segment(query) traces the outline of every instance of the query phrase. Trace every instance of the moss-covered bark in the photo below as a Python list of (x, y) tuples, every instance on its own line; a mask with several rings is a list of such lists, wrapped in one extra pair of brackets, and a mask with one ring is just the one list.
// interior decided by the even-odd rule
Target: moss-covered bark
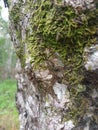
[[(84, 51), (85, 48), (96, 45), (98, 41), (97, 37), (98, 35), (98, 11), (95, 7), (94, 2), (91, 0), (89, 2), (85, 1), (77, 1), (76, 5), (73, 1), (64, 1), (66, 2), (45, 0), (29, 1), (22, 2), (24, 1), (12, 1), (12, 4), (10, 8), (11, 34), (13, 39), (17, 55), (19, 59), (21, 64), (18, 69), (17, 79), (18, 81), (17, 104), (20, 114), (21, 130), (35, 130), (39, 129), (46, 130), (59, 130), (63, 129), (66, 130), (70, 130), (74, 125), (78, 125), (81, 121), (82, 125), (82, 128), (90, 127), (90, 123), (88, 126), (88, 122), (85, 118), (89, 118), (89, 122), (93, 122), (97, 125), (98, 121), (95, 113), (91, 111), (93, 120), (89, 117), (90, 114), (88, 109), (93, 105), (90, 100), (94, 100), (90, 93), (96, 91), (97, 85), (96, 83), (95, 85), (92, 78), (92, 81), (88, 81), (90, 75), (93, 75), (96, 79), (97, 74), (89, 72), (89, 75), (84, 66), (88, 59), (87, 55), (87, 51), (88, 50)], [(71, 125), (67, 125), (66, 122), (68, 123), (71, 122)], [(82, 124), (85, 119), (85, 125)], [(69, 122), (65, 121), (69, 119)], [(93, 86), (93, 89), (90, 87)]]

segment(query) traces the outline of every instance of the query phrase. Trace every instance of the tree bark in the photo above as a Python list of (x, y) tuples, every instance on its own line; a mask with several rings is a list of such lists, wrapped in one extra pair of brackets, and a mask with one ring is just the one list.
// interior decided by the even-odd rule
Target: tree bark
[[(40, 65), (40, 67), (35, 67), (37, 66), (34, 61), (35, 60), (31, 54), (34, 50), (37, 53), (36, 46), (32, 43), (33, 47), (31, 47), (29, 51), (29, 45), (28, 40), (30, 43), (29, 35), (32, 39), (32, 33), (36, 27), (32, 29), (32, 25), (33, 25), (32, 21), (34, 17), (33, 12), (39, 9), (39, 5), (40, 1), (36, 0), (32, 1), (26, 0), (21, 1), (17, 0), (12, 0), (9, 11), (10, 11), (10, 33), (13, 41), (17, 56), (18, 56), (19, 60), (16, 67), (17, 71), (16, 78), (18, 82), (17, 83), (16, 105), (19, 112), (20, 126), (20, 130), (97, 130), (98, 128), (98, 114), (97, 109), (98, 111), (98, 89), (97, 85), (98, 85), (97, 79), (98, 75), (96, 70), (98, 69), (98, 65), (96, 64), (97, 58), (93, 58), (97, 53), (97, 46), (89, 47), (84, 49), (85, 56), (87, 60), (84, 68), (82, 67), (84, 79), (77, 83), (77, 89), (67, 81), (65, 73), (67, 69), (69, 69), (72, 65), (66, 68), (65, 64), (60, 56), (58, 52), (53, 53), (53, 48), (46, 47), (44, 50), (42, 49), (39, 51), (45, 51), (44, 55), (47, 57), (52, 53), (52, 54), (44, 63), (44, 67)], [(51, 1), (51, 8), (55, 8), (59, 10), (63, 8), (63, 10), (67, 6), (72, 6), (75, 10), (76, 14), (83, 12), (85, 15), (85, 11), (90, 9), (90, 11), (95, 10), (95, 4), (93, 0), (66, 0), (62, 2)], [(59, 32), (56, 36), (56, 41), (60, 41)], [(92, 54), (87, 55), (87, 52), (93, 50)], [(77, 91), (82, 85), (82, 90)], [(81, 100), (74, 99), (81, 97)], [(37, 55), (37, 59), (41, 56)], [(87, 70), (91, 67), (91, 71)], [(41, 0), (42, 3), (45, 0)], [(44, 5), (42, 9), (44, 11)], [(93, 65), (89, 63), (95, 63)], [(68, 75), (71, 73), (73, 72), (69, 72)], [(40, 39), (40, 43), (41, 41), (43, 39)], [(76, 95), (71, 95), (74, 93)], [(61, 19), (61, 16), (58, 17)], [(44, 15), (43, 18), (44, 20)], [(80, 23), (81, 25), (81, 20)], [(41, 36), (41, 31), (40, 34)]]

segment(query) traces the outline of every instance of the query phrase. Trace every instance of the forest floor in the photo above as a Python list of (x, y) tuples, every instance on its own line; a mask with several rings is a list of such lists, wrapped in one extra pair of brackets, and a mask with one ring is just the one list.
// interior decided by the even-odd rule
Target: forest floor
[(18, 117), (18, 113), (15, 106), (15, 101), (16, 85), (16, 81), (14, 80), (2, 80), (4, 81), (0, 81), (0, 130), (19, 130), (19, 124)]

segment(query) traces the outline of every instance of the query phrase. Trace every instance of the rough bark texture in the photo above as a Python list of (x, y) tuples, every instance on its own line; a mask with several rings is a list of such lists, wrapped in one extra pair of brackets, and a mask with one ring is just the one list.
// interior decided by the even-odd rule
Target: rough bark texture
[[(33, 11), (37, 9), (32, 6), (36, 4), (37, 0), (32, 0), (32, 2), (28, 0), (23, 0), (22, 2), (19, 0), (12, 0), (10, 7), (10, 20), (11, 24), (10, 27), (11, 31), (11, 35), (19, 60), (16, 67), (17, 69), (17, 73), (16, 78), (18, 82), (17, 85), (16, 104), (19, 112), (20, 126), (20, 130), (98, 130), (98, 115), (98, 102), (97, 104), (98, 98), (98, 80), (97, 82), (98, 75), (97, 71), (98, 67), (97, 62), (98, 62), (98, 58), (96, 58), (98, 55), (98, 49), (97, 45), (90, 48), (85, 48), (84, 52), (87, 59), (85, 66), (85, 68), (88, 70), (90, 67), (91, 71), (85, 71), (84, 75), (84, 79), (81, 84), (83, 85), (85, 90), (79, 90), (82, 98), (82, 106), (80, 103), (76, 107), (76, 111), (73, 107), (73, 113), (77, 115), (82, 108), (84, 110), (78, 114), (77, 121), (76, 123), (74, 118), (73, 120), (73, 115), (69, 116), (67, 121), (67, 114), (73, 106), (73, 99), (75, 102), (75, 99), (71, 98), (70, 93), (70, 85), (68, 86), (67, 82), (61, 80), (64, 80), (65, 67), (58, 53), (54, 53), (50, 59), (45, 62), (45, 68), (41, 68), (34, 69), (34, 63), (31, 63), (31, 56), (28, 50), (28, 44), (26, 44), (26, 39), (31, 32), (32, 34), (32, 28), (30, 31), (31, 26), (31, 22), (33, 18), (32, 15)], [(55, 5), (59, 3), (54, 3), (55, 6), (61, 7), (62, 6), (66, 8), (66, 5), (73, 6), (77, 12), (83, 10), (83, 11), (89, 9), (94, 10), (95, 6), (93, 0), (66, 0), (59, 5)], [(47, 55), (52, 51), (47, 49), (45, 54)], [(86, 55), (90, 50), (93, 54)], [(18, 11), (18, 15), (16, 17), (12, 17), (17, 13)], [(23, 58), (24, 55), (28, 57)], [(77, 108), (82, 107), (80, 110)], [(29, 33), (27, 32), (29, 27)], [(79, 88), (82, 85), (78, 85)], [(16, 9), (16, 12), (13, 10)]]

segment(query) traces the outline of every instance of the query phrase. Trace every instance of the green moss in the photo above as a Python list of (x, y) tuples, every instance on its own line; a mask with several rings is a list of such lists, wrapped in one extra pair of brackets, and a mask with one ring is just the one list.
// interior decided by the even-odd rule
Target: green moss
[[(89, 10), (78, 14), (72, 7), (68, 6), (65, 7), (57, 5), (56, 6), (52, 4), (47, 0), (41, 2), (40, 0), (33, 8), (37, 8), (34, 12), (30, 21), (32, 29), (32, 33), (27, 38), (27, 43), (29, 47), (29, 51), (33, 60), (34, 66), (40, 67), (45, 64), (45, 61), (48, 61), (51, 56), (55, 53), (58, 52), (64, 64), (65, 71), (65, 75), (63, 81), (67, 83), (71, 86), (70, 91), (70, 97), (72, 101), (72, 106), (68, 109), (70, 110), (65, 117), (66, 119), (70, 118), (74, 120), (75, 123), (79, 122), (79, 119), (85, 114), (87, 107), (88, 109), (89, 101), (87, 104), (87, 99), (84, 98), (82, 94), (82, 97), (81, 94), (86, 90), (86, 86), (82, 86), (81, 83), (84, 77), (83, 60), (83, 53), (84, 47), (89, 46), (96, 44), (96, 40), (95, 36), (97, 32), (98, 28), (97, 17), (98, 19), (98, 10), (92, 11)], [(45, 52), (45, 51), (47, 47), (50, 51), (50, 55), (47, 56)]]
[(92, 44), (96, 44), (96, 40), (94, 36), (96, 34), (97, 30), (96, 25), (97, 27), (96, 16), (96, 11), (90, 12), (92, 11), (82, 12), (78, 15), (75, 10), (72, 7), (68, 6), (65, 7), (61, 6), (55, 6), (51, 4), (48, 0), (44, 1), (45, 0), (41, 1), (36, 4), (33, 8), (36, 8), (32, 16), (31, 23), (32, 30), (33, 30), (31, 35), (27, 39), (28, 44), (31, 55), (32, 58), (33, 56), (35, 67), (38, 66), (43, 63), (49, 59), (49, 55), (48, 58), (45, 53), (45, 49), (48, 48), (52, 48), (52, 53), (58, 52), (59, 53), (62, 60), (65, 65), (65, 80), (67, 80), (68, 81), (70, 85), (74, 85), (80, 82), (83, 78), (82, 74), (79, 74), (84, 72), (82, 72), (83, 62), (83, 51), (85, 46), (89, 46)]
[[(31, 10), (34, 9), (32, 15), (30, 19), (30, 30), (28, 27), (27, 37), (25, 41), (23, 42), (27, 43), (28, 51), (30, 54), (32, 58), (31, 63), (33, 63), (35, 68), (38, 67), (44, 67), (46, 61), (48, 61), (50, 57), (54, 55), (54, 53), (58, 53), (60, 56), (64, 64), (65, 74), (63, 81), (67, 83), (71, 86), (70, 90), (70, 94), (72, 101), (72, 105), (70, 108), (69, 117), (74, 119), (78, 121), (78, 118), (81, 114), (81, 116), (85, 113), (85, 109), (89, 106), (86, 105), (86, 99), (82, 96), (81, 95), (84, 90), (85, 92), (85, 86), (81, 86), (81, 83), (84, 77), (83, 62), (83, 53), (84, 47), (89, 46), (96, 44), (96, 35), (98, 32), (98, 9), (92, 11), (88, 10), (84, 12), (78, 13), (71, 7), (69, 6), (63, 7), (65, 6), (60, 6), (61, 1), (59, 0), (56, 2), (58, 3), (56, 6), (49, 1), (47, 0), (40, 0), (35, 4), (30, 4), (33, 2), (28, 1), (29, 7), (27, 4), (27, 9)], [(20, 8), (21, 7), (15, 6), (11, 12), (12, 19), (16, 26), (16, 30), (18, 31), (17, 24), (19, 25), (19, 22), (21, 18), (21, 16), (18, 12)], [(46, 91), (43, 84), (39, 83), (40, 90), (39, 91), (46, 93)], [(48, 56), (46, 53), (46, 49), (50, 49), (50, 53)], [(22, 47), (19, 52), (21, 55), (21, 50), (23, 51)], [(21, 39), (20, 32), (19, 35)]]
[(19, 11), (20, 13), (20, 8), (18, 4), (15, 4), (10, 12), (10, 17), (13, 21), (16, 26), (17, 26), (17, 25), (20, 21), (20, 16)]

